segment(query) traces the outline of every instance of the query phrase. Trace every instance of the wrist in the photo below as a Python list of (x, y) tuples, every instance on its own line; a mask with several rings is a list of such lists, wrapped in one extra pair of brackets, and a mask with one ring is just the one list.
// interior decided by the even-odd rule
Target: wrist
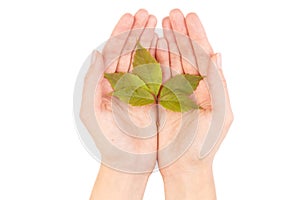
[[(123, 180), (125, 184), (126, 183), (130, 182), (131, 184), (145, 182), (145, 184), (147, 180), (151, 173), (132, 173), (119, 171), (111, 168), (102, 164), (101, 163), (100, 173), (102, 173), (104, 177), (109, 177), (110, 179)], [(121, 181), (120, 183), (122, 183)]]
[(192, 174), (205, 175), (211, 173), (212, 173), (212, 160), (198, 160), (194, 162), (185, 162), (185, 160), (181, 160), (183, 161), (177, 161), (170, 165), (160, 169), (160, 172), (163, 178), (173, 177), (174, 176), (178, 176), (183, 175), (181, 176)]
[(100, 170), (92, 193), (91, 199), (112, 199), (110, 200), (119, 199), (129, 200), (136, 199), (142, 199), (147, 182), (150, 173), (139, 174), (135, 174), (118, 171), (101, 164)]
[(172, 170), (167, 172), (162, 175), (163, 177), (166, 199), (178, 200), (182, 200), (186, 199), (191, 200), (197, 199), (210, 200), (215, 200), (216, 198), (214, 182), (213, 176), (212, 165), (205, 165), (200, 167), (194, 168), (184, 169), (181, 172)]

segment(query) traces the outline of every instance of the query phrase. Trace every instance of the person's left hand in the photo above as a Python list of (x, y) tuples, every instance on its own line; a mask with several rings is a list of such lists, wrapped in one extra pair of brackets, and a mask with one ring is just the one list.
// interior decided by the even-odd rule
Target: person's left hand
[(153, 30), (156, 25), (156, 19), (153, 15), (149, 15), (147, 11), (142, 9), (137, 12), (134, 17), (130, 14), (123, 15), (119, 21), (101, 53), (96, 50), (93, 54), (92, 63), (86, 77), (83, 92), (81, 111), (80, 115), (82, 120), (92, 137), (101, 155), (101, 159), (102, 163), (111, 168), (132, 173), (152, 172), (156, 162), (157, 139), (156, 138), (157, 129), (156, 124), (156, 110), (155, 106), (151, 105), (139, 107), (134, 107), (122, 102), (110, 94), (113, 90), (107, 79), (103, 77), (103, 73), (126, 72), (130, 71), (132, 64), (132, 57), (138, 40), (145, 47), (154, 55), (157, 37)]

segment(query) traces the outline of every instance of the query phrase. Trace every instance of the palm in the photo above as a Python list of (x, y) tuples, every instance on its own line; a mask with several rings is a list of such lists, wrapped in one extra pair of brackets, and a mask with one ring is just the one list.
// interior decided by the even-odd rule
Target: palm
[[(114, 146), (124, 151), (132, 153), (147, 153), (155, 151), (156, 145), (156, 140), (154, 136), (148, 140), (144, 140), (139, 138), (144, 134), (143, 131), (147, 127), (151, 126), (152, 121), (151, 120), (151, 106), (135, 107), (129, 105), (122, 102), (116, 98), (111, 96), (112, 89), (108, 80), (104, 78), (99, 81), (99, 90), (96, 90), (95, 98), (100, 98), (100, 101), (96, 99), (95, 102), (95, 110), (97, 121), (102, 131), (105, 136), (112, 144)], [(152, 133), (148, 133), (154, 135), (155, 135), (156, 131), (156, 127), (152, 128)], [(151, 131), (149, 127), (147, 130)]]
[[(116, 98), (111, 96), (112, 89), (107, 79), (103, 78), (103, 73), (125, 72), (130, 71), (131, 65), (131, 55), (135, 48), (136, 39), (141, 37), (140, 41), (144, 46), (149, 47), (156, 42), (154, 32), (152, 31), (144, 31), (148, 28), (154, 28), (156, 24), (156, 20), (154, 16), (148, 15), (146, 10), (139, 10), (135, 16), (126, 13), (119, 21), (114, 30), (111, 37), (107, 42), (102, 51), (102, 55), (96, 52), (97, 59), (92, 64), (90, 68), (91, 72), (87, 74), (86, 79), (87, 84), (85, 86), (88, 92), (88, 82), (92, 79), (97, 81), (94, 91), (92, 87), (84, 99), (87, 103), (83, 102), (82, 111), (86, 112), (85, 116), (95, 116), (96, 122), (93, 124), (90, 117), (86, 121), (86, 125), (95, 142), (102, 156), (102, 162), (113, 168), (123, 171), (136, 172), (144, 172), (152, 171), (155, 165), (157, 148), (156, 135), (157, 130), (154, 116), (156, 116), (155, 110), (151, 106), (133, 107), (122, 102)], [(93, 105), (94, 114), (90, 111), (85, 111), (84, 106), (90, 102), (90, 98), (94, 98)], [(99, 79), (88, 76), (96, 73), (92, 69), (99, 69), (98, 74), (102, 74)], [(93, 97), (88, 94), (94, 92)]]
[[(198, 164), (201, 164), (200, 157), (200, 152), (211, 123), (213, 111), (211, 100), (211, 95), (206, 77), (199, 85), (194, 92), (194, 98), (197, 103), (202, 109), (192, 111), (188, 113), (176, 113), (162, 109), (160, 114), (165, 116), (160, 124), (165, 124), (161, 127), (159, 133), (159, 150), (158, 159), (162, 174), (169, 170), (176, 171), (189, 170), (193, 167), (198, 167)], [(170, 66), (171, 73), (165, 73), (165, 80), (177, 73), (184, 74), (207, 75), (211, 63), (216, 63), (216, 58), (213, 54), (212, 48), (208, 42), (203, 28), (198, 18), (194, 13), (190, 14), (185, 18), (179, 10), (172, 10), (169, 17), (163, 19), (163, 24), (165, 40), (160, 40), (158, 44), (157, 57), (161, 63), (166, 66)], [(228, 105), (228, 117), (232, 111)], [(227, 134), (225, 128), (221, 139)], [(229, 128), (231, 121), (229, 117), (227, 128)], [(214, 151), (215, 152), (221, 141), (220, 139)], [(169, 54), (164, 54), (163, 50), (169, 51)], [(209, 158), (213, 157), (214, 153), (211, 152)]]

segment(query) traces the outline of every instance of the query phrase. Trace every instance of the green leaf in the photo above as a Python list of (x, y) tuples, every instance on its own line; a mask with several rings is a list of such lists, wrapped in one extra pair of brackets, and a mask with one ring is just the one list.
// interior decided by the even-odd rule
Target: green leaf
[(147, 86), (154, 95), (157, 96), (162, 83), (162, 72), (159, 64), (157, 63), (152, 63), (150, 64), (146, 64), (138, 66), (137, 65), (134, 69), (133, 67), (132, 73), (136, 75), (140, 78), (145, 82)]
[(125, 88), (121, 90), (116, 90), (118, 91), (113, 92), (113, 95), (117, 97), (122, 101), (126, 103), (130, 104), (134, 106), (141, 106), (155, 103), (155, 99), (153, 95), (147, 90), (144, 88), (141, 87), (136, 89), (135, 90), (131, 88)]
[(164, 85), (161, 91), (161, 94), (159, 95), (163, 96), (166, 92), (170, 92), (169, 91), (165, 89), (168, 88), (172, 91), (176, 93), (180, 93), (188, 95), (192, 94), (193, 92), (197, 87), (201, 79), (202, 81), (203, 77), (196, 75), (191, 75), (187, 74), (183, 75), (184, 74), (179, 74), (168, 80)]
[(162, 87), (159, 97), (159, 103), (164, 107), (167, 109), (177, 112), (185, 112), (194, 109), (198, 109), (199, 107), (193, 100), (189, 98), (189, 97), (197, 87), (199, 83), (203, 78), (201, 76), (185, 74), (186, 75), (180, 74), (168, 80)]
[(148, 89), (145, 83), (136, 75), (129, 73), (125, 73), (116, 83), (114, 89), (115, 91), (128, 88), (132, 88), (136, 89), (140, 87), (142, 87), (146, 89)]
[(158, 63), (154, 57), (152, 57), (152, 56), (148, 50), (146, 49), (138, 42), (137, 45), (137, 50), (135, 52), (133, 63), (133, 67), (135, 67), (146, 64), (154, 63)]
[(138, 76), (145, 82), (147, 86), (154, 95), (157, 96), (162, 83), (162, 72), (160, 66), (160, 65), (147, 49), (145, 49), (138, 41), (137, 46), (137, 48), (135, 52), (133, 63), (133, 68), (132, 73), (137, 75)]
[(176, 94), (172, 92), (169, 92), (169, 93), (159, 99), (159, 104), (163, 106), (165, 108), (172, 111), (177, 112), (186, 112), (194, 109), (198, 109), (199, 107), (195, 102), (186, 95), (182, 94)]
[(185, 74), (184, 76), (189, 83), (190, 85), (193, 89), (193, 91), (194, 89), (195, 91), (198, 86), (200, 81), (204, 79), (203, 78), (201, 75), (195, 75)]
[(113, 89), (115, 89), (115, 86), (116, 84), (119, 80), (124, 74), (125, 73), (105, 73), (104, 76), (110, 83)]
[(110, 74), (105, 74), (105, 78), (107, 78), (111, 84), (114, 90), (113, 94), (112, 95), (117, 97), (122, 101), (126, 103), (128, 103), (135, 106), (140, 106), (154, 103), (155, 102), (155, 98), (154, 97), (150, 92), (144, 81), (142, 80), (136, 75), (129, 73), (112, 73)]
[(124, 102), (136, 106), (141, 106), (155, 103), (157, 98), (159, 104), (166, 108), (175, 112), (184, 112), (199, 108), (199, 106), (189, 97), (197, 87), (199, 83), (203, 78), (203, 77), (195, 75), (184, 74), (177, 75), (169, 80), (162, 86), (162, 72), (160, 65), (148, 51), (138, 43), (134, 56), (132, 73), (105, 73), (104, 77), (109, 81), (114, 91), (112, 95)]

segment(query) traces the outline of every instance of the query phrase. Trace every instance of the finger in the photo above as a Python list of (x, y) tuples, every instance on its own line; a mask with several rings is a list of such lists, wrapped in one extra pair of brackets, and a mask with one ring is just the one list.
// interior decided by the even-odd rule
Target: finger
[[(154, 35), (151, 42), (150, 46), (147, 48), (146, 48), (149, 52), (151, 55), (151, 56), (155, 57), (155, 52), (158, 38), (157, 34), (154, 34)], [(131, 66), (130, 64), (130, 70), (129, 70), (130, 72), (133, 68), (132, 64)], [(134, 54), (132, 57), (132, 63), (134, 59)]]
[(140, 40), (139, 40), (142, 46), (149, 50), (150, 47), (152, 43), (155, 32), (154, 32), (157, 22), (156, 16), (150, 15), (148, 19), (148, 21), (140, 37)]
[(227, 83), (225, 77), (223, 73), (222, 66), (222, 58), (221, 53), (216, 53), (216, 54), (212, 56), (212, 61), (215, 63), (219, 70), (219, 75), (222, 81), (224, 89), (225, 89), (225, 93), (226, 101), (227, 105), (226, 105), (231, 111), (230, 101), (228, 92)]
[(206, 50), (208, 54), (213, 54), (213, 50), (209, 42), (208, 41), (204, 28), (197, 14), (193, 13), (189, 13), (186, 17), (186, 24), (189, 36), (189, 37), (200, 45)]
[(209, 139), (210, 139), (208, 135), (200, 153), (200, 158), (203, 158), (207, 156), (208, 158), (213, 157), (219, 148), (222, 142), (227, 134), (232, 122), (233, 122), (233, 115), (230, 104), (229, 98), (228, 91), (224, 75), (223, 74), (221, 66), (222, 66), (221, 61), (221, 54), (217, 53), (218, 54), (215, 54), (211, 57), (212, 61), (217, 67), (219, 70), (219, 75), (223, 83), (223, 87), (225, 91), (225, 105), (226, 103), (225, 116), (223, 122), (222, 130), (220, 132), (219, 136), (214, 138), (217, 141), (213, 142), (210, 142)]
[(134, 22), (134, 17), (130, 14), (127, 13), (122, 16), (117, 24), (114, 29), (109, 40), (106, 42), (105, 46), (102, 51), (104, 64), (105, 64), (107, 74), (108, 73), (112, 73), (116, 71), (117, 66), (120, 55), (123, 47), (126, 41)]
[(122, 50), (121, 56), (119, 60), (119, 62), (117, 66), (117, 71), (120, 72), (128, 72), (130, 69), (132, 54), (135, 49), (137, 41), (139, 40), (142, 33), (147, 23), (148, 19), (149, 16), (147, 11), (143, 9), (141, 9), (135, 14), (134, 19), (134, 24), (130, 33)]
[(121, 33), (125, 32), (130, 31), (133, 25), (134, 21), (134, 16), (133, 16), (129, 13), (127, 13), (122, 16), (112, 32), (111, 36), (113, 37), (119, 35)]
[(178, 48), (175, 40), (173, 31), (172, 30), (171, 23), (169, 17), (165, 17), (167, 18), (164, 18), (162, 24), (163, 28), (164, 36), (168, 44), (169, 52), (169, 56), (170, 62), (169, 62), (171, 69), (171, 76), (175, 76), (177, 74), (182, 74), (183, 72), (182, 65)]
[(207, 74), (208, 67), (210, 64), (211, 55), (213, 54), (213, 51), (208, 41), (206, 36), (205, 31), (198, 17), (195, 13), (191, 13), (187, 15), (186, 20), (186, 24), (188, 31), (189, 36), (193, 47), (197, 65), (198, 66), (198, 70), (201, 75), (206, 76)]
[(165, 38), (159, 38), (157, 44), (156, 53), (156, 57), (161, 66), (162, 72), (162, 77), (163, 83), (170, 79), (171, 77), (170, 63), (169, 54), (168, 44)]
[(158, 35), (155, 33), (151, 42), (151, 46), (150, 46), (149, 51), (151, 55), (151, 56), (155, 57), (155, 53), (158, 40)]
[[(148, 19), (148, 21), (144, 29), (141, 34), (139, 41), (142, 46), (145, 47), (154, 57), (157, 38), (158, 38), (154, 32), (157, 21), (156, 17), (152, 15), (150, 15)], [(133, 62), (134, 58), (134, 54), (133, 52), (132, 58), (131, 62)], [(132, 65), (130, 65), (130, 72), (132, 69)], [(134, 52), (135, 50), (136, 46), (135, 48), (134, 46)], [(151, 48), (154, 47), (153, 49)]]
[(171, 24), (174, 34), (177, 45), (181, 56), (182, 66), (184, 73), (197, 75), (198, 73), (195, 56), (194, 54), (192, 45), (189, 38), (188, 37), (188, 33), (186, 28), (184, 15), (182, 13), (179, 9), (175, 9), (170, 12), (170, 20)]
[(209, 154), (213, 149), (217, 147), (218, 142), (224, 138), (227, 131), (223, 131), (228, 127), (229, 127), (232, 121), (231, 118), (232, 114), (230, 105), (228, 92), (225, 79), (221, 69), (221, 62), (220, 57), (217, 53), (211, 57), (211, 61), (208, 70), (207, 78), (206, 78), (209, 88), (211, 98), (212, 108), (212, 122), (208, 133), (204, 142), (200, 153), (200, 157), (202, 158)]

